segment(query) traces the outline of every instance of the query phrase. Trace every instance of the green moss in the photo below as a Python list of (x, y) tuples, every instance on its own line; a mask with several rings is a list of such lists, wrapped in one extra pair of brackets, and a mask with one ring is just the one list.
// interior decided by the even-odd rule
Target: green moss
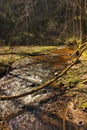
[(59, 80), (57, 83), (58, 86), (62, 86), (63, 83), (62, 80)]
[(67, 73), (66, 80), (66, 84), (71, 85), (69, 86), (76, 85), (80, 80), (80, 79), (79, 75), (72, 71), (70, 71)]
[(87, 59), (87, 51), (86, 51), (82, 54), (83, 58)]
[(68, 44), (70, 42), (74, 42), (75, 40), (75, 38), (73, 37), (71, 37), (66, 40), (66, 44)]
[(87, 112), (87, 102), (83, 102), (85, 103), (82, 103), (81, 107), (82, 109), (83, 110)]

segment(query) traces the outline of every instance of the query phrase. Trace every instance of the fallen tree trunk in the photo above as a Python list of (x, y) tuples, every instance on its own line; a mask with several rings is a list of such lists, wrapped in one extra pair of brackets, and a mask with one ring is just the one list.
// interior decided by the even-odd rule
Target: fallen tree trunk
[[(1, 96), (0, 95), (0, 100), (10, 100), (23, 97), (29, 95), (29, 94), (33, 94), (33, 93), (46, 87), (55, 81), (59, 79), (57, 78), (59, 78), (67, 72), (78, 60), (82, 54), (87, 48), (87, 45), (86, 45), (82, 48), (81, 49), (79, 52), (79, 53), (78, 57), (75, 58), (70, 65), (69, 65), (59, 74), (58, 74), (50, 80), (43, 84), (35, 88), (30, 91), (17, 95)], [(76, 51), (75, 50), (75, 52), (76, 52)]]

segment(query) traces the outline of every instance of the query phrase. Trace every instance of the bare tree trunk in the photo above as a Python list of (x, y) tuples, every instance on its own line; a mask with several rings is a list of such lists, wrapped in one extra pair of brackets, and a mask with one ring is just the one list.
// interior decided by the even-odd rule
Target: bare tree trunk
[(85, 39), (84, 37), (84, 33), (85, 27), (84, 29), (85, 25), (84, 26), (85, 22), (84, 24), (85, 12), (85, 0), (79, 0), (79, 4), (80, 14), (80, 46), (81, 46)]
[(28, 5), (27, 1), (25, 1), (25, 5), (26, 15), (26, 30), (28, 34), (28, 28), (29, 28), (28, 26), (29, 22), (28, 24), (28, 19), (27, 15), (29, 15), (28, 9)]
[(74, 3), (73, 6), (73, 12), (71, 13), (73, 13), (72, 17), (73, 27), (73, 37), (76, 38), (76, 32), (75, 21), (74, 17), (75, 17), (76, 8), (74, 7)]

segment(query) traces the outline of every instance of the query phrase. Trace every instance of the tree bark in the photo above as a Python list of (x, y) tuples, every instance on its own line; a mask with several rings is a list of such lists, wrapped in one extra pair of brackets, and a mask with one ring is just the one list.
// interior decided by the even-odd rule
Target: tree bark
[(79, 4), (80, 14), (80, 47), (81, 45), (85, 40), (84, 34), (85, 30), (85, 13), (86, 15), (85, 10), (85, 0), (79, 0)]

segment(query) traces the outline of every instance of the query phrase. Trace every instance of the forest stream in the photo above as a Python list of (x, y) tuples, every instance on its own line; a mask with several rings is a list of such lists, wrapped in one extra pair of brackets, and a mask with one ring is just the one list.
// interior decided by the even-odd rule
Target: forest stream
[[(74, 105), (73, 107), (72, 97), (66, 97), (66, 91), (63, 83), (60, 84), (61, 88), (60, 86), (59, 88), (57, 82), (55, 82), (45, 88), (27, 96), (16, 99), (8, 100), (5, 101), (1, 100), (0, 103), (0, 130), (87, 130), (87, 113), (84, 112), (77, 109), (76, 110)], [(20, 61), (15, 62), (12, 66), (13, 70), (9, 72), (9, 73), (0, 79), (0, 94), (5, 96), (10, 95), (14, 95), (22, 93), (29, 91), (38, 86), (46, 82), (59, 73), (68, 65), (70, 60), (71, 60), (71, 54), (74, 52), (70, 49), (65, 47), (59, 47), (59, 48), (46, 52), (45, 51), (42, 55), (30, 56), (25, 58)]]

